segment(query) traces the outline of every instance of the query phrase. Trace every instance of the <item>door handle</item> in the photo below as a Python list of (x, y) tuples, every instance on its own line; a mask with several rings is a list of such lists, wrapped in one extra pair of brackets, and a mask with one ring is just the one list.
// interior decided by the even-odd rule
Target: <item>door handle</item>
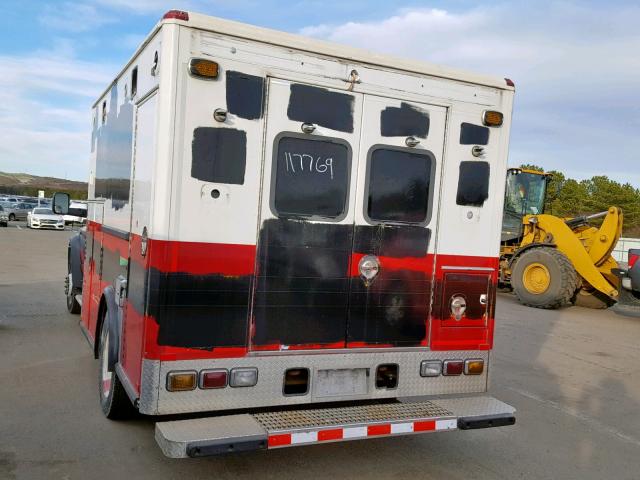
[(488, 298), (487, 294), (481, 294), (479, 300), (481, 305), (487, 305), (488, 303)]

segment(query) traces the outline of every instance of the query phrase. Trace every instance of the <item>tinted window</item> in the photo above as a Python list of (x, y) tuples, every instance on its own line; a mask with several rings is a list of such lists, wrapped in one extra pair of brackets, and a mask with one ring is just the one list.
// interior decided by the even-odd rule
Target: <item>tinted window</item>
[(349, 187), (351, 153), (348, 145), (337, 140), (325, 139), (320, 140), (287, 136), (276, 139), (275, 155), (274, 192), (272, 198), (274, 211), (281, 217), (311, 217), (338, 218), (345, 212)]
[(375, 221), (381, 221), (411, 223), (421, 223), (427, 220), (429, 204), (431, 182), (432, 156), (422, 153), (418, 153), (411, 151), (379, 148), (372, 151), (369, 165), (367, 211), (368, 218)]
[(459, 205), (474, 206), (482, 206), (484, 202), (488, 197), (490, 167), (488, 162), (476, 161), (464, 161), (460, 163), (459, 174), (459, 178), (456, 203)]
[(489, 128), (482, 126), (476, 125), (469, 123), (462, 123), (461, 126), (460, 139), (460, 143), (466, 145), (487, 145), (489, 138)]

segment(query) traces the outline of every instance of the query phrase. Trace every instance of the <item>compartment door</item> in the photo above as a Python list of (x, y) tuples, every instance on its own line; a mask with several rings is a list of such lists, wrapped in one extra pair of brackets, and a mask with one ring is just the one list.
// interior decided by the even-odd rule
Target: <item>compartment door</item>
[(256, 350), (277, 350), (323, 348), (344, 348), (347, 322), (354, 219), (355, 179), (358, 169), (362, 95), (342, 90), (336, 90), (271, 78), (268, 87), (267, 118), (255, 283), (252, 316), (251, 349)]
[(445, 136), (446, 108), (370, 95), (364, 97), (362, 130), (355, 215), (354, 242), (351, 266), (350, 305), (347, 341), (349, 347), (412, 346), (426, 346), (432, 292), (434, 281), (435, 244), (440, 180)]

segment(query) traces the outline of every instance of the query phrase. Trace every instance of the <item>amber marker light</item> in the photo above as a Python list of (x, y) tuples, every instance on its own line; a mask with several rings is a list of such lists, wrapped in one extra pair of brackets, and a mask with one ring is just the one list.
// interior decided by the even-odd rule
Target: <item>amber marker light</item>
[(468, 359), (465, 361), (464, 372), (467, 375), (482, 375), (484, 368), (484, 361), (480, 359)]
[(483, 112), (483, 124), (487, 126), (496, 127), (500, 127), (503, 123), (503, 113), (496, 111), (487, 111), (489, 110)]
[(191, 75), (199, 78), (208, 79), (212, 80), (217, 78), (219, 71), (219, 67), (218, 63), (210, 60), (204, 59), (192, 58), (189, 63), (189, 71)]
[(177, 371), (167, 373), (167, 382), (166, 386), (167, 390), (173, 392), (195, 390), (197, 383), (197, 372), (193, 371)]

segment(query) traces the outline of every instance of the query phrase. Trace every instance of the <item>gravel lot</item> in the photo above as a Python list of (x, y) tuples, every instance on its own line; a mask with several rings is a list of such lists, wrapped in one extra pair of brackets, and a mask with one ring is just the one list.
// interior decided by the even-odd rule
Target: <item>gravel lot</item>
[(97, 479), (130, 478), (141, 479), (262, 478), (287, 479), (340, 478), (553, 479), (640, 479), (640, 319), (620, 317), (608, 311), (592, 311), (576, 307), (560, 311), (542, 311), (519, 306), (509, 294), (499, 295), (496, 342), (492, 363), (491, 394), (518, 408), (516, 427), (333, 444), (192, 460), (170, 460), (163, 457), (153, 438), (154, 420), (143, 417), (119, 424), (102, 418), (97, 399), (97, 365), (77, 324), (79, 317), (66, 313), (63, 290), (66, 261), (66, 242), (71, 232), (25, 230), (12, 227), (0, 229), (0, 472), (0, 479)]

